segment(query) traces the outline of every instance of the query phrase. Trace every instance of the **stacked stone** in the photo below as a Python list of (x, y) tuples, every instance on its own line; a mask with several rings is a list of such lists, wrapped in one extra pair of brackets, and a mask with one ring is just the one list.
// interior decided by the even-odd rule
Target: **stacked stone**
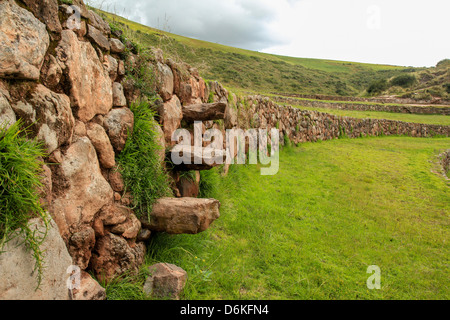
[[(98, 278), (107, 280), (126, 271), (137, 271), (144, 260), (145, 244), (137, 238), (142, 226), (132, 211), (125, 206), (129, 203), (129, 197), (122, 197), (123, 185), (115, 163), (115, 156), (123, 150), (129, 130), (133, 128), (134, 120), (121, 84), (125, 74), (125, 64), (121, 58), (126, 46), (118, 39), (121, 34), (112, 34), (109, 25), (96, 13), (87, 9), (81, 0), (74, 1), (80, 10), (81, 21), (75, 27), (68, 23), (75, 12), (68, 5), (58, 5), (58, 0), (24, 0), (20, 6), (13, 0), (0, 1), (0, 125), (9, 127), (19, 119), (30, 128), (35, 136), (44, 143), (48, 157), (45, 161), (52, 164), (45, 167), (45, 196), (46, 206), (70, 255), (73, 264), (81, 269), (82, 287), (71, 292), (72, 299), (104, 298), (104, 291), (86, 271), (91, 269)], [(67, 290), (66, 281), (69, 274), (54, 282), (53, 290)], [(3, 298), (34, 299), (34, 295), (15, 297), (13, 291), (8, 291)], [(51, 273), (60, 274), (59, 270), (47, 270), (43, 280), (51, 279)], [(57, 259), (50, 252), (46, 254), (48, 260)], [(23, 274), (17, 270), (16, 274), (19, 278)], [(49, 289), (48, 294), (50, 298), (53, 293)], [(30, 270), (22, 270), (29, 275)]]

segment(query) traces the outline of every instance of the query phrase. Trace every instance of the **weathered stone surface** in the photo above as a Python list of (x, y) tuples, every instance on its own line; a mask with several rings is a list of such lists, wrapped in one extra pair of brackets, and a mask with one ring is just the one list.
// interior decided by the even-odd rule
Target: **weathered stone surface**
[(52, 215), (57, 223), (63, 238), (68, 240), (68, 236), (83, 229), (85, 225), (90, 225), (93, 223), (95, 214), (103, 207), (113, 201), (113, 191), (108, 183), (104, 178), (100, 169), (95, 148), (87, 137), (80, 138), (69, 147), (62, 158), (60, 166), (52, 166), (53, 174), (53, 189), (54, 197), (51, 209)]
[(151, 235), (152, 234), (150, 230), (145, 229), (141, 229), (138, 235), (137, 240), (138, 241), (148, 241), (150, 239)]
[(224, 121), (225, 129), (231, 129), (237, 127), (238, 123), (238, 121), (237, 110), (230, 105), (226, 108)]
[(220, 103), (198, 104), (186, 106), (183, 106), (183, 119), (187, 121), (203, 121), (216, 120), (220, 120), (225, 118), (225, 112), (228, 104), (219, 102)]
[(122, 151), (125, 146), (128, 136), (128, 132), (133, 132), (134, 122), (134, 116), (132, 111), (128, 108), (124, 107), (125, 108), (120, 108), (111, 110), (107, 115), (104, 120), (104, 126), (112, 144), (115, 150), (118, 152)]
[(127, 106), (127, 102), (124, 94), (124, 90), (121, 84), (117, 82), (116, 81), (113, 85), (113, 106), (116, 107), (123, 107)]
[(183, 198), (162, 198), (156, 202), (150, 215), (150, 222), (145, 218), (141, 219), (144, 228), (158, 232), (166, 232), (170, 234), (196, 234), (204, 231), (209, 228), (211, 223), (220, 217), (220, 211), (219, 213), (220, 204), (219, 200), (211, 199)]
[(169, 101), (167, 101), (159, 111), (160, 112), (160, 116), (163, 126), (165, 140), (167, 145), (173, 145), (172, 141), (171, 141), (173, 133), (180, 127), (183, 116), (181, 103), (175, 94)]
[(120, 235), (125, 238), (128, 239), (136, 239), (138, 235), (141, 228), (141, 223), (134, 214), (130, 214), (130, 215), (124, 223), (115, 226), (111, 228), (111, 232), (115, 234)]
[(171, 99), (174, 91), (174, 77), (171, 68), (168, 66), (159, 62), (158, 62), (156, 66), (157, 68), (157, 88), (160, 95), (163, 99), (165, 101), (167, 101)]
[(109, 174), (109, 181), (113, 190), (117, 192), (121, 192), (124, 191), (124, 187), (125, 187), (122, 175), (121, 174), (118, 170), (114, 169), (116, 170), (111, 170), (111, 172)]
[(110, 49), (110, 44), (107, 37), (99, 30), (93, 26), (89, 25), (88, 27), (88, 31), (87, 35), (89, 39), (90, 39), (98, 46), (103, 50), (105, 51), (109, 51)]
[(144, 243), (136, 243), (134, 247), (130, 246), (125, 239), (119, 236), (110, 233), (98, 239), (91, 261), (92, 267), (95, 274), (98, 279), (106, 281), (110, 280), (115, 276), (121, 275), (126, 272), (137, 272), (140, 266), (144, 261), (146, 249)]
[(35, 16), (42, 22), (46, 24), (48, 28), (52, 32), (56, 32), (58, 33), (62, 31), (61, 24), (58, 17), (58, 0), (23, 0), (24, 2)]
[(88, 14), (89, 24), (91, 25), (106, 35), (108, 35), (112, 32), (111, 31), (109, 24), (102, 19), (98, 14), (91, 10), (88, 10)]
[(12, 0), (3, 0), (0, 4), (0, 78), (5, 77), (20, 79), (38, 80), (40, 75), (40, 70), (43, 63), (45, 54), (49, 46), (50, 39), (44, 24), (34, 17), (32, 13), (20, 7)]
[(94, 247), (95, 243), (95, 233), (93, 229), (87, 226), (86, 228), (71, 235), (69, 242), (69, 252), (73, 260), (73, 264), (77, 266), (82, 270), (85, 270), (88, 266), (91, 256), (91, 252)]
[(119, 54), (123, 52), (124, 52), (125, 48), (126, 48), (125, 46), (120, 40), (112, 38), (112, 39), (109, 40), (110, 44), (110, 46), (111, 52)]
[(71, 104), (77, 116), (81, 121), (86, 122), (92, 119), (95, 115), (100, 114), (105, 115), (112, 109), (112, 84), (108, 73), (104, 68), (93, 47), (89, 42), (82, 42), (78, 40), (74, 32), (70, 30), (63, 30), (61, 34), (62, 38), (56, 50), (57, 58), (65, 68), (64, 72), (71, 87), (70, 92)]
[(60, 82), (62, 75), (63, 74), (62, 69), (56, 59), (53, 55), (47, 55), (44, 62), (43, 66), (41, 70), (41, 77), (42, 83), (46, 86), (50, 88), (53, 88), (57, 86)]
[(123, 60), (119, 60), (118, 65), (118, 75), (120, 76), (124, 76), (126, 71), (125, 69), (125, 65)]
[(115, 81), (117, 77), (118, 73), (118, 61), (113, 57), (109, 55), (105, 55), (103, 64), (105, 67), (111, 79), (111, 81)]
[(74, 138), (78, 138), (87, 136), (87, 132), (86, 125), (82, 122), (78, 120), (75, 121), (74, 134)]
[(98, 218), (102, 221), (104, 226), (113, 226), (124, 223), (128, 219), (132, 213), (132, 211), (130, 208), (116, 204), (110, 204), (103, 207), (99, 213)]
[(106, 290), (86, 272), (81, 272), (80, 284), (79, 288), (74, 288), (72, 294), (72, 300), (83, 301), (106, 300)]
[(116, 164), (115, 159), (115, 154), (113, 148), (111, 144), (108, 136), (103, 127), (95, 123), (89, 123), (87, 126), (87, 135), (91, 141), (95, 148), (97, 152), (99, 161), (102, 166), (107, 169), (113, 168)]
[[(35, 260), (32, 255), (32, 252), (25, 247), (22, 236), (16, 238), (5, 244), (0, 259), (0, 300), (69, 300), (69, 292), (66, 283), (69, 276), (66, 272), (68, 267), (72, 265), (72, 259), (67, 250), (66, 246), (59, 233), (58, 228), (54, 221), (50, 220), (50, 226), (46, 238), (40, 247), (44, 254), (45, 267), (43, 271), (43, 276), (40, 290), (36, 291), (37, 283), (37, 271), (35, 271)], [(45, 231), (44, 223), (39, 219), (33, 219), (28, 222), (33, 230), (37, 228), (41, 233)]]
[(151, 274), (146, 280), (144, 287), (144, 292), (154, 297), (154, 298), (165, 299), (179, 300), (180, 296), (183, 292), (187, 279), (187, 273), (182, 269), (174, 265), (165, 263), (160, 263), (150, 266), (148, 269)]
[(5, 128), (7, 129), (16, 122), (16, 117), (14, 112), (10, 105), (10, 104), (6, 96), (0, 91), (0, 128)]
[[(25, 99), (14, 104), (12, 106), (17, 116), (20, 116), (24, 121), (26, 125), (31, 126), (36, 134), (37, 138), (43, 141), (48, 153), (51, 153), (62, 145), (68, 143), (72, 136), (75, 123), (70, 105), (70, 100), (66, 95), (53, 92), (44, 86), (39, 84), (27, 94)], [(20, 84), (15, 90), (26, 90)]]

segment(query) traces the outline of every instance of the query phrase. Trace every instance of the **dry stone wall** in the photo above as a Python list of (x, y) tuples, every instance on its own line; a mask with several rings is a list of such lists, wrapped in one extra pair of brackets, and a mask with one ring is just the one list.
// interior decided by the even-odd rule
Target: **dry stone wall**
[[(119, 186), (122, 182), (116, 171), (115, 156), (124, 148), (129, 130), (133, 128), (133, 114), (125, 97), (122, 82), (125, 73), (122, 53), (126, 46), (110, 31), (109, 24), (79, 1), (73, 1), (81, 10), (81, 22), (79, 28), (71, 29), (68, 20), (73, 12), (69, 7), (55, 0), (25, 0), (20, 2), (13, 0), (0, 0), (0, 125), (8, 127), (19, 119), (31, 129), (32, 136), (43, 142), (48, 154), (46, 170), (44, 202), (54, 222), (46, 244), (50, 249), (54, 244), (64, 259), (57, 263), (58, 258), (51, 249), (48, 256), (54, 275), (44, 274), (42, 288), (46, 288), (49, 294), (37, 294), (27, 286), (23, 287), (20, 281), (5, 288), (0, 288), (0, 298), (13, 299), (105, 299), (104, 291), (86, 271), (93, 271), (99, 279), (103, 274), (106, 280), (130, 270), (137, 270), (143, 261), (146, 250), (145, 245), (137, 238), (142, 226), (131, 209), (124, 210)], [(81, 286), (69, 293), (65, 281), (70, 276), (66, 272), (71, 264), (81, 268)], [(10, 250), (1, 257), (3, 266), (13, 266), (5, 260), (21, 258), (24, 254), (16, 248), (17, 254)], [(24, 269), (9, 270), (25, 280), (29, 278), (28, 264), (24, 264)], [(105, 211), (122, 219), (109, 219)], [(8, 267), (2, 268), (2, 273), (8, 274)]]
[(320, 112), (303, 110), (289, 106), (282, 106), (277, 104), (268, 98), (261, 96), (247, 96), (245, 104), (239, 104), (239, 108), (242, 114), (249, 114), (253, 116), (246, 122), (249, 127), (269, 129), (277, 127), (280, 131), (280, 136), (283, 143), (284, 136), (288, 137), (291, 142), (298, 143), (312, 141), (336, 139), (340, 137), (346, 136), (350, 138), (358, 138), (364, 136), (401, 135), (405, 135), (413, 137), (431, 137), (435, 135), (449, 136), (450, 132), (450, 126), (431, 125), (380, 119), (359, 119), (355, 118), (338, 116)]
[(319, 100), (297, 99), (293, 98), (276, 96), (272, 99), (277, 102), (295, 105), (300, 105), (306, 107), (321, 108), (330, 109), (347, 110), (370, 111), (378, 111), (400, 113), (427, 114), (431, 114), (450, 115), (450, 107), (438, 106), (432, 106), (426, 105), (422, 106), (418, 106), (402, 104), (395, 105), (389, 104), (369, 103), (356, 103), (334, 102), (327, 102)]

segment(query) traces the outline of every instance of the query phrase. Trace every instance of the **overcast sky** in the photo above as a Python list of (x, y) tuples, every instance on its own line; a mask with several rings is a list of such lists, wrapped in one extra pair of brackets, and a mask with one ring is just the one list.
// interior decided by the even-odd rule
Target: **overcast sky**
[(84, 0), (92, 5), (120, 15), (137, 22), (177, 34), (246, 49), (289, 56), (409, 66), (434, 66), (439, 61), (445, 58), (450, 58), (450, 0), (220, 0)]

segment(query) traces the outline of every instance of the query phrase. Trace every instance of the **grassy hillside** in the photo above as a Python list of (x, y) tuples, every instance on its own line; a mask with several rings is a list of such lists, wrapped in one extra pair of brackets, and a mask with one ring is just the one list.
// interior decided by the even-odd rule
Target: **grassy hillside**
[(397, 76), (412, 70), (404, 67), (326, 60), (288, 57), (256, 52), (189, 38), (157, 30), (125, 19), (116, 15), (102, 12), (104, 16), (110, 23), (115, 24), (121, 29), (125, 30), (126, 36), (146, 48), (153, 46), (162, 48), (166, 55), (177, 60), (186, 62), (199, 69), (201, 75), (208, 80), (218, 80), (226, 86), (233, 89), (265, 93), (274, 92), (311, 94), (346, 95), (357, 95), (362, 93), (373, 81)]

